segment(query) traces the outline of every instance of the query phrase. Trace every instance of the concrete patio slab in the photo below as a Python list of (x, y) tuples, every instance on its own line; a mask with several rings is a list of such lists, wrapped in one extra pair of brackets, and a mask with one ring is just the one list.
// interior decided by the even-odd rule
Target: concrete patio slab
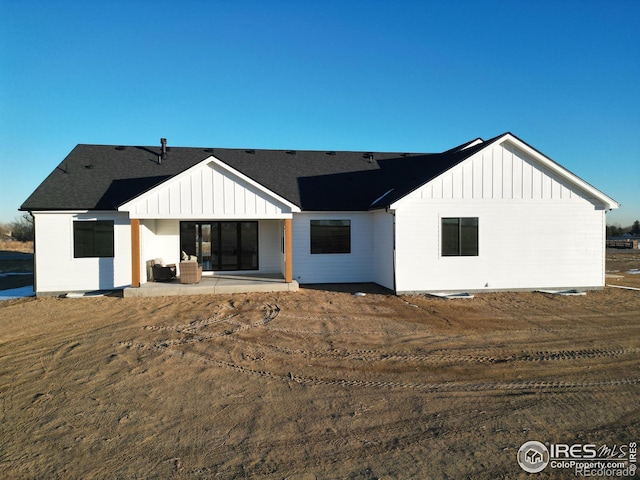
[(286, 283), (283, 278), (276, 275), (225, 275), (203, 276), (199, 284), (181, 284), (179, 277), (169, 282), (147, 282), (136, 288), (128, 287), (123, 290), (124, 298), (137, 297), (144, 297), (190, 295), (219, 294), (287, 291), (297, 291), (299, 287), (297, 282)]

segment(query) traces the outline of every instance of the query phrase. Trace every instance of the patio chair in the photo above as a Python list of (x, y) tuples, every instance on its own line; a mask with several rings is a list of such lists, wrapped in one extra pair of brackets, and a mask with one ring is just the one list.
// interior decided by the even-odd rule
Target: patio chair
[(164, 282), (169, 281), (176, 277), (176, 264), (171, 264), (165, 265), (162, 259), (158, 258), (150, 261), (151, 266), (152, 280), (155, 282)]
[(201, 279), (202, 273), (202, 266), (197, 263), (199, 262), (192, 260), (180, 261), (180, 284), (192, 284), (199, 283)]

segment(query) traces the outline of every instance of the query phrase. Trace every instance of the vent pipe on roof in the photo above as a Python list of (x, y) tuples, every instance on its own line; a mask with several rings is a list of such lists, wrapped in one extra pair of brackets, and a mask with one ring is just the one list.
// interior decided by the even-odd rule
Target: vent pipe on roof
[(161, 145), (161, 154), (158, 158), (158, 163), (160, 164), (166, 159), (167, 153), (167, 148), (166, 146), (167, 142), (166, 138), (162, 138), (160, 139)]

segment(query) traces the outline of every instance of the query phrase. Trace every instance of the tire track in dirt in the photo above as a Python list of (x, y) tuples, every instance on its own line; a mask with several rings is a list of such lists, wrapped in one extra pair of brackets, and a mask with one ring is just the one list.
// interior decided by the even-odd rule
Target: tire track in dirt
[(59, 344), (54, 348), (41, 355), (39, 359), (39, 363), (42, 368), (41, 389), (31, 396), (30, 407), (39, 411), (45, 409), (45, 405), (54, 398), (53, 392), (59, 391), (63, 383), (63, 377), (56, 375), (56, 371), (62, 361), (63, 361), (77, 348), (81, 345), (80, 341), (75, 340), (71, 340)]
[[(208, 364), (243, 374), (307, 385), (314, 385), (371, 388), (399, 388), (430, 392), (473, 392), (493, 390), (512, 391), (566, 390), (634, 384), (640, 383), (640, 378), (633, 377), (624, 379), (597, 381), (552, 382), (544, 381), (480, 382), (451, 382), (429, 383), (403, 382), (338, 378), (325, 378), (291, 373), (284, 375), (267, 370), (258, 370), (196, 352), (180, 350), (179, 346), (222, 337), (229, 338), (232, 334), (267, 325), (279, 315), (280, 309), (277, 305), (265, 304), (261, 307), (262, 318), (250, 324), (233, 321), (238, 314), (223, 316), (216, 315), (204, 320), (167, 327), (159, 327), (157, 330), (189, 334), (189, 338), (171, 339), (149, 343), (141, 342), (120, 342), (119, 346), (159, 351), (174, 356), (192, 356)], [(571, 360), (587, 358), (616, 357), (640, 352), (639, 348), (602, 349), (547, 351), (500, 357), (483, 355), (417, 354), (398, 352), (383, 353), (376, 350), (334, 351), (316, 352), (270, 345), (268, 348), (289, 355), (300, 355), (310, 357), (325, 357), (348, 360), (355, 359), (372, 361), (379, 360), (398, 360), (406, 362), (429, 362), (500, 363), (510, 361), (534, 361)], [(222, 322), (231, 323), (234, 327), (230, 332), (208, 334), (202, 331), (206, 326)], [(233, 341), (249, 343), (234, 336)], [(144, 329), (156, 330), (153, 326)]]
[(218, 359), (196, 352), (180, 350), (165, 344), (146, 343), (131, 343), (123, 342), (121, 346), (160, 351), (172, 356), (185, 357), (194, 357), (205, 363), (243, 374), (305, 385), (372, 388), (407, 389), (429, 392), (475, 392), (499, 390), (504, 391), (568, 390), (612, 386), (640, 384), (640, 377), (634, 377), (614, 380), (594, 381), (523, 381), (501, 382), (452, 382), (430, 383), (402, 382), (337, 378), (326, 378), (293, 374), (283, 375), (267, 370), (256, 370), (234, 363)]
[[(340, 330), (312, 329), (305, 329), (282, 327), (275, 327), (271, 326), (270, 330), (276, 332), (302, 336), (352, 335), (365, 336), (389, 335), (389, 331), (377, 330), (368, 330), (364, 329), (354, 330), (338, 329)], [(515, 329), (512, 327), (493, 325), (491, 329), (494, 332), (508, 332), (513, 335), (524, 334), (541, 334), (539, 333), (552, 334), (563, 333), (570, 329), (568, 326), (548, 327), (532, 327)], [(638, 326), (636, 322), (632, 321), (624, 325), (613, 325), (607, 326), (607, 333), (618, 331), (637, 330)], [(471, 339), (478, 338), (484, 338), (487, 334), (480, 332), (471, 332), (457, 336)], [(576, 317), (571, 317), (571, 321), (587, 320), (590, 318), (602, 318), (603, 314), (589, 314)], [(622, 313), (616, 315), (617, 318), (624, 317), (634, 320), (640, 315), (640, 311)], [(291, 315), (287, 313), (284, 317), (285, 319), (313, 321), (317, 319), (311, 317)], [(551, 315), (548, 317), (558, 318), (558, 315)], [(508, 322), (509, 318), (506, 317), (503, 319)], [(425, 322), (425, 327), (430, 327)], [(536, 317), (537, 320), (542, 317)], [(425, 329), (424, 333), (428, 333)]]
[(54, 349), (42, 355), (40, 362), (45, 373), (51, 372), (60, 361), (80, 345), (79, 341), (71, 340), (73, 341), (68, 341), (61, 344)]
[(224, 315), (220, 312), (203, 320), (195, 320), (187, 324), (180, 324), (169, 326), (162, 326), (148, 325), (144, 326), (144, 330), (157, 331), (166, 331), (180, 333), (195, 333), (203, 328), (229, 321), (231, 319), (239, 315), (238, 314)]
[[(175, 357), (194, 360), (239, 374), (304, 386), (324, 387), (360, 388), (367, 392), (398, 389), (410, 390), (418, 394), (466, 393), (472, 395), (477, 392), (500, 392), (518, 399), (510, 413), (531, 409), (543, 401), (549, 401), (565, 394), (582, 394), (587, 391), (622, 385), (639, 385), (640, 378), (627, 378), (599, 381), (521, 381), (499, 382), (407, 382), (320, 377), (293, 372), (284, 374), (266, 369), (252, 368), (256, 361), (272, 360), (274, 352), (282, 355), (347, 360), (435, 363), (485, 363), (565, 361), (599, 358), (616, 358), (639, 353), (639, 348), (602, 348), (521, 351), (513, 354), (497, 355), (485, 354), (490, 348), (465, 353), (419, 353), (373, 349), (346, 349), (308, 350), (264, 343), (264, 338), (239, 338), (235, 333), (266, 327), (265, 332), (280, 332), (331, 336), (332, 331), (318, 332), (274, 327), (268, 324), (281, 312), (277, 306), (264, 305), (262, 319), (248, 323), (239, 322), (236, 314), (215, 316), (205, 320), (162, 329), (186, 336), (180, 339), (150, 342), (121, 342), (123, 346), (152, 350)], [(441, 421), (428, 415), (388, 424), (349, 429), (349, 436), (334, 430), (299, 438), (270, 442), (244, 440), (238, 444), (224, 446), (245, 458), (261, 451), (265, 458), (275, 452), (283, 452), (297, 447), (301, 441), (309, 445), (313, 463), (318, 469), (329, 468), (337, 462), (349, 462), (406, 448), (450, 436), (461, 435), (470, 429), (478, 429), (502, 418), (504, 414), (500, 406), (492, 405), (482, 410), (468, 408)], [(203, 342), (218, 338), (237, 343), (245, 354), (242, 358), (250, 362), (248, 366), (241, 361), (220, 359), (209, 353), (203, 353), (180, 347), (193, 342)], [(241, 470), (243, 475), (267, 473), (268, 465), (258, 462)], [(223, 323), (230, 325), (231, 329), (221, 333), (206, 332), (208, 326)], [(224, 470), (215, 469), (217, 474), (234, 472), (234, 466)], [(309, 459), (300, 459), (300, 466), (308, 465)], [(535, 396), (535, 400), (523, 402), (519, 399)], [(295, 468), (296, 460), (292, 460), (287, 468)], [(286, 341), (295, 342), (300, 339), (293, 338)], [(551, 395), (539, 396), (540, 391)], [(480, 338), (482, 333), (470, 335)]]
[(537, 362), (545, 361), (591, 359), (595, 358), (618, 357), (640, 353), (640, 348), (595, 349), (579, 350), (539, 351), (528, 353), (514, 354), (506, 356), (496, 356), (477, 354), (452, 354), (430, 353), (386, 352), (373, 349), (312, 351), (301, 349), (291, 349), (283, 346), (258, 344), (234, 337), (235, 342), (244, 342), (257, 350), (266, 349), (288, 355), (295, 355), (307, 358), (326, 358), (348, 360), (377, 361), (393, 361), (427, 363), (502, 363), (514, 361)]
[[(157, 332), (174, 332), (180, 334), (187, 334), (190, 336), (177, 339), (169, 339), (156, 343), (160, 347), (166, 347), (201, 342), (212, 339), (223, 337), (227, 337), (239, 332), (266, 325), (272, 321), (278, 316), (280, 309), (277, 305), (265, 304), (262, 308), (263, 314), (262, 318), (255, 322), (248, 324), (232, 320), (240, 315), (239, 313), (223, 316), (222, 314), (218, 314), (203, 320), (198, 320), (185, 324), (181, 324), (170, 326), (159, 326), (147, 325), (142, 329)], [(217, 325), (226, 323), (234, 327), (221, 333), (209, 333), (201, 331), (205, 328), (213, 325)], [(119, 342), (118, 345), (129, 346), (146, 345), (142, 343), (130, 342)]]

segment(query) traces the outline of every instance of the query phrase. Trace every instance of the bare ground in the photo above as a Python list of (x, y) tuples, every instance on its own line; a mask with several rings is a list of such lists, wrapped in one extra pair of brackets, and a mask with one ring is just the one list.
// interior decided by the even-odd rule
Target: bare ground
[[(106, 297), (78, 299), (46, 298), (0, 301), (0, 468), (3, 478), (189, 479), (228, 478), (318, 479), (333, 478), (530, 478), (516, 463), (517, 450), (526, 440), (557, 443), (621, 444), (640, 440), (640, 291), (608, 288), (572, 298), (535, 293), (486, 293), (469, 300), (446, 301), (423, 296), (396, 296), (373, 292), (359, 298), (348, 291), (356, 286), (337, 291), (303, 289), (297, 293), (127, 299)], [(623, 286), (638, 280), (626, 270), (640, 267), (637, 257), (624, 257), (614, 279)], [(575, 478), (573, 472), (545, 471), (535, 478)]]

